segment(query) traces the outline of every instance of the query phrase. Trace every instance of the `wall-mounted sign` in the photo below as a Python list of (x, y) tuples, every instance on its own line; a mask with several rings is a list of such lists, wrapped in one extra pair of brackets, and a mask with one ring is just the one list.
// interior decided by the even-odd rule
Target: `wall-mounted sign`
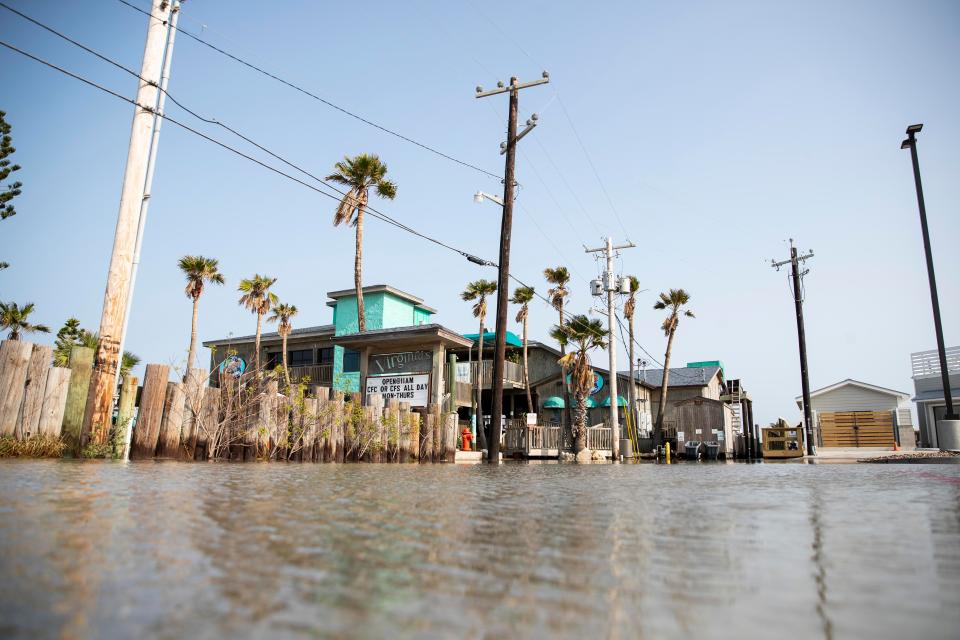
[(237, 355), (230, 355), (219, 364), (219, 374), (222, 376), (230, 376), (239, 379), (247, 367), (246, 361), (241, 357)]
[(368, 376), (365, 385), (365, 395), (379, 394), (385, 399), (396, 399), (402, 402), (408, 402), (415, 407), (423, 407), (428, 406), (430, 378), (429, 374), (415, 374), (413, 375), (385, 376)]
[(403, 373), (429, 373), (432, 369), (432, 352), (421, 350), (400, 353), (380, 354), (371, 355), (369, 359), (369, 375), (383, 375)]
[[(603, 388), (604, 384), (604, 380), (602, 375), (594, 371), (594, 384), (589, 393), (589, 395), (594, 395), (598, 393)], [(566, 381), (568, 386), (571, 384), (572, 374), (567, 374)]]

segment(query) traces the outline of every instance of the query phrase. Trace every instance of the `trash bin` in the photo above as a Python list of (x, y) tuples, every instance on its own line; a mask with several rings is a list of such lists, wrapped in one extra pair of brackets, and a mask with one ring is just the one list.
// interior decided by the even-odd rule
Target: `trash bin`
[(632, 444), (632, 441), (628, 438), (623, 438), (619, 440), (619, 448), (621, 456), (625, 459), (632, 459), (634, 455)]
[(705, 458), (711, 460), (717, 460), (720, 450), (720, 442), (705, 442)]
[(689, 441), (685, 443), (685, 456), (686, 458), (695, 460), (699, 459), (702, 443), (699, 441)]

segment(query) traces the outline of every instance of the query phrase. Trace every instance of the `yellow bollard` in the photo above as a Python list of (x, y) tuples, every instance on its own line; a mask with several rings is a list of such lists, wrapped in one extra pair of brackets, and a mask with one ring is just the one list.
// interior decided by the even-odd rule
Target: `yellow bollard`
[(671, 463), (670, 448), (670, 443), (668, 442), (666, 443), (665, 444), (665, 455), (666, 463), (669, 464)]

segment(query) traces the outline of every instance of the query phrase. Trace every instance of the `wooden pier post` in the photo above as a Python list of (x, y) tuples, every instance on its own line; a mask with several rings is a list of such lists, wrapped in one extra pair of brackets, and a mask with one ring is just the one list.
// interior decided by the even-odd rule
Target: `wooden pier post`
[(455, 462), (456, 456), (457, 428), (457, 413), (448, 413), (444, 415), (445, 423), (443, 437), (443, 461), (451, 463)]
[(52, 347), (34, 344), (27, 369), (22, 409), (19, 413), (17, 428), (17, 435), (21, 440), (38, 434), (38, 428), (48, 373), (52, 360)]
[(202, 405), (198, 420), (196, 432), (197, 436), (196, 447), (194, 451), (194, 459), (211, 459), (211, 443), (220, 427), (219, 419), (221, 389), (217, 387), (207, 387), (204, 391)]
[(331, 423), (331, 432), (332, 436), (331, 447), (331, 458), (333, 462), (341, 463), (345, 461), (345, 445), (344, 410), (344, 394), (340, 391), (335, 391), (332, 398)]
[(209, 376), (208, 370), (200, 368), (190, 368), (185, 378), (184, 385), (185, 404), (183, 417), (182, 438), (180, 457), (189, 460), (194, 459), (197, 439), (197, 425), (202, 408), (204, 395), (204, 387)]
[(74, 346), (71, 350), (69, 361), (71, 373), (67, 398), (62, 425), (62, 436), (66, 442), (68, 449), (78, 450), (94, 356), (94, 350), (88, 347)]
[(402, 463), (408, 462), (411, 457), (411, 431), (409, 418), (410, 414), (410, 406), (409, 402), (399, 402), (397, 412), (397, 420), (399, 432), (399, 448), (398, 461)]
[(24, 395), (33, 344), (17, 340), (4, 340), (0, 346), (0, 436), (13, 436), (15, 433)]
[(41, 414), (38, 426), (38, 434), (49, 437), (60, 437), (62, 428), (64, 412), (66, 407), (71, 371), (67, 368), (54, 367), (48, 371), (41, 410)]
[(118, 415), (117, 422), (118, 428), (130, 430), (133, 426), (133, 420), (139, 381), (137, 377), (128, 375), (124, 377), (121, 387), (118, 405)]
[(157, 446), (164, 406), (169, 375), (169, 365), (147, 364), (146, 368), (137, 427), (134, 431), (130, 455), (130, 459), (148, 459), (154, 456)]
[(181, 429), (183, 424), (185, 404), (185, 396), (183, 384), (175, 382), (168, 382), (165, 397), (164, 408), (158, 440), (156, 456), (166, 458), (180, 458)]

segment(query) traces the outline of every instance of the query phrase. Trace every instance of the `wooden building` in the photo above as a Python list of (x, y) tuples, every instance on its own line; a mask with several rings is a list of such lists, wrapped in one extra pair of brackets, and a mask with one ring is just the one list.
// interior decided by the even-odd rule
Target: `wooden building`
[[(882, 387), (851, 379), (847, 379), (811, 392), (811, 405), (815, 430), (816, 443), (818, 447), (843, 447), (890, 448), (899, 442), (902, 447), (915, 448), (914, 430), (911, 424), (908, 393)], [(803, 409), (803, 396), (798, 396), (796, 400), (798, 408)]]
[(673, 405), (673, 413), (676, 424), (678, 447), (687, 441), (698, 441), (706, 443), (716, 443), (720, 445), (720, 455), (729, 458), (733, 458), (734, 448), (733, 409), (726, 403), (717, 399), (702, 397), (695, 397), (682, 400)]

